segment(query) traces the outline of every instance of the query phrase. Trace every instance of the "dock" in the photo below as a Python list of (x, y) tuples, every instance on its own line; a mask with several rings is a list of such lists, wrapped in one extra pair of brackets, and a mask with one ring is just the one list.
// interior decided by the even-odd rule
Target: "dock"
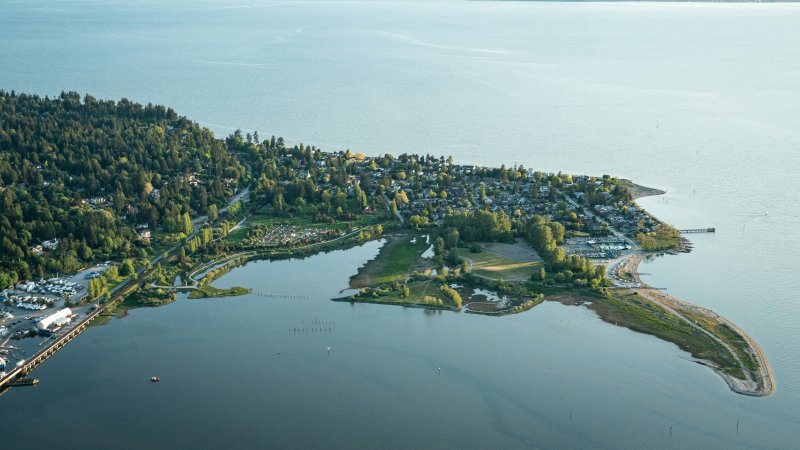
[(9, 386), (33, 386), (39, 383), (39, 380), (34, 378), (19, 378), (9, 383)]
[(0, 381), (0, 390), (4, 389), (11, 386), (20, 385), (25, 378), (33, 369), (46, 360), (84, 331), (92, 320), (104, 310), (102, 308), (98, 308), (90, 314), (81, 322), (68, 331), (54, 340), (48, 345), (43, 348), (31, 358), (7, 373)]
[(705, 233), (715, 233), (715, 228), (713, 227), (710, 227), (706, 228), (684, 229), (678, 230), (682, 234)]
[(51, 342), (40, 350), (29, 359), (25, 360), (18, 366), (7, 372), (0, 380), (0, 395), (9, 387), (16, 385), (23, 385), (18, 383), (24, 381), (26, 376), (32, 372), (36, 367), (45, 361), (87, 329), (91, 322), (100, 315), (108, 308), (122, 298), (142, 286), (143, 280), (152, 274), (155, 269), (151, 268), (142, 271), (137, 279), (117, 291), (108, 302), (104, 304), (87, 314), (83, 320), (63, 334), (57, 337)]

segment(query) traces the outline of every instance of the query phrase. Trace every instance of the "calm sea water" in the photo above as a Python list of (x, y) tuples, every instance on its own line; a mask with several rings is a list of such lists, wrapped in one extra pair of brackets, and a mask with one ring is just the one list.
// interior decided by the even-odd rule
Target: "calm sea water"
[[(264, 292), (299, 292), (311, 297), (307, 301), (269, 300), (255, 296), (224, 300), (180, 301), (164, 308), (142, 310), (86, 333), (35, 372), (44, 382), (34, 389), (10, 391), (0, 401), (4, 443), (103, 447), (208, 446), (464, 447), (790, 448), (797, 445), (800, 392), (800, 315), (794, 282), (799, 256), (800, 199), (794, 188), (800, 160), (800, 5), (598, 4), (482, 2), (218, 2), (109, 1), (0, 2), (0, 88), (54, 95), (64, 89), (165, 104), (223, 134), (240, 127), (336, 150), (448, 154), (469, 163), (514, 165), (575, 173), (614, 174), (669, 191), (665, 196), (640, 201), (659, 217), (681, 227), (716, 226), (717, 234), (693, 236), (694, 253), (658, 259), (644, 266), (651, 284), (733, 319), (761, 343), (774, 369), (779, 390), (770, 398), (747, 398), (730, 393), (722, 381), (670, 344), (601, 323), (586, 309), (547, 304), (521, 315), (499, 319), (410, 309), (326, 302), (376, 250), (375, 244), (302, 261), (251, 264), (222, 278), (221, 284), (245, 284)], [(316, 319), (337, 322), (332, 333), (296, 334), (288, 330)], [(153, 372), (165, 379), (157, 386), (144, 382)]]

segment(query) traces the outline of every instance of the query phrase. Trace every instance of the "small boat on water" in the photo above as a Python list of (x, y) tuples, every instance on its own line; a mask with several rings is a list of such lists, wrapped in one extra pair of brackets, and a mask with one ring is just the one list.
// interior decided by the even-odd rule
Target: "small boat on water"
[(152, 376), (154, 377), (151, 377), (150, 381), (154, 383), (160, 381), (160, 378), (156, 376)]
[(39, 383), (39, 379), (33, 378), (19, 378), (15, 380), (14, 380), (9, 383), (8, 382), (8, 386), (31, 386), (35, 385)]

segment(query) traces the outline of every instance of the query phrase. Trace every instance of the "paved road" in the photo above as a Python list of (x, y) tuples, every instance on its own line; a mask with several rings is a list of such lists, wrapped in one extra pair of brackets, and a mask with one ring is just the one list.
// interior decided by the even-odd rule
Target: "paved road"
[[(387, 211), (390, 211), (391, 205), (391, 201), (386, 194), (383, 194), (383, 195), (387, 202)], [(401, 223), (401, 225), (404, 224), (404, 220), (402, 216), (399, 212), (399, 209), (396, 213), (396, 216)]]

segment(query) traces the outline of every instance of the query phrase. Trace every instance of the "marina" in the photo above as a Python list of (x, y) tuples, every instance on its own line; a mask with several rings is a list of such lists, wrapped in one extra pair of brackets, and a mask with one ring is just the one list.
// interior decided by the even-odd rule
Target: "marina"
[(13, 369), (4, 373), (0, 378), (0, 393), (6, 388), (12, 386), (31, 372), (36, 367), (45, 361), (83, 332), (92, 320), (103, 311), (99, 308), (92, 312), (73, 328), (55, 339), (32, 356), (27, 360), (20, 360)]

